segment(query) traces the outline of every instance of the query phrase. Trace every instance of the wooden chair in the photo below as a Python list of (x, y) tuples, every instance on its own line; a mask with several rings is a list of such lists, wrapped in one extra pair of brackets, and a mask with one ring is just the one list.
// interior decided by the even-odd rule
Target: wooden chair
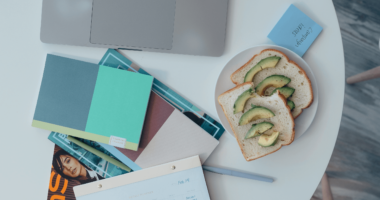
[(324, 173), (324, 174), (321, 181), (322, 189), (322, 196), (323, 200), (333, 200), (333, 198), (330, 186), (328, 179), (328, 177), (326, 173)]
[[(380, 66), (379, 66), (372, 69), (361, 73), (347, 78), (346, 82), (349, 84), (357, 83), (360, 82), (380, 77)], [(379, 50), (380, 48), (380, 39), (379, 41)]]
[(380, 77), (380, 66), (376, 67), (367, 71), (361, 73), (347, 78), (347, 83), (350, 84), (356, 83)]

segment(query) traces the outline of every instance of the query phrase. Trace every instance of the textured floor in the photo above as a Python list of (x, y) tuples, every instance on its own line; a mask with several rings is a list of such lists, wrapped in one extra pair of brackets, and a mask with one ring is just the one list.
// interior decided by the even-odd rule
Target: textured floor
[[(338, 137), (334, 151), (326, 171), (329, 178), (334, 200), (349, 199), (360, 199), (367, 200), (380, 199), (380, 78), (351, 85), (346, 85), (343, 115)], [(380, 0), (333, 0), (340, 26), (343, 42), (345, 57), (345, 68), (346, 78), (380, 65), (380, 51), (379, 47), (380, 29)], [(312, 198), (312, 200), (322, 199), (321, 187), (320, 184)]]

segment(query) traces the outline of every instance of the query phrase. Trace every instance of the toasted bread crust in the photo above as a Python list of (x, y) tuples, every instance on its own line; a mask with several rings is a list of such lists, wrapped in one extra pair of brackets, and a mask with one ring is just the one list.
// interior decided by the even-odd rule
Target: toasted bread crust
[(221, 103), (219, 98), (225, 94), (237, 89), (246, 85), (251, 85), (252, 88), (253, 84), (252, 82), (245, 82), (247, 83), (243, 83), (223, 93), (218, 97), (218, 101), (223, 110), (224, 113), (231, 128), (238, 143), (242, 153), (246, 161), (250, 161), (255, 160), (257, 159), (273, 153), (279, 150), (283, 146), (290, 145), (294, 140), (295, 132), (295, 128), (294, 130), (295, 124), (294, 119), (292, 116), (291, 110), (287, 104), (287, 100), (278, 90), (277, 93), (280, 97), (286, 106), (290, 116), (291, 116), (292, 122), (291, 121), (293, 129), (291, 138), (290, 142), (286, 144), (282, 144), (279, 148), (269, 153), (262, 155), (262, 156), (250, 159), (248, 158), (243, 150), (242, 144), (240, 142), (237, 138), (238, 138), (236, 131), (234, 129), (232, 124), (227, 116), (229, 116), (228, 115), (225, 110)]
[(239, 84), (235, 81), (234, 81), (232, 77), (237, 73), (246, 67), (254, 58), (262, 53), (263, 52), (267, 50), (264, 50), (260, 52), (260, 54), (256, 54), (247, 62), (241, 67), (237, 70), (231, 74), (230, 78), (232, 82), (236, 85), (237, 85)]
[(231, 78), (235, 75), (235, 74), (239, 72), (243, 69), (257, 56), (263, 53), (264, 52), (269, 51), (273, 51), (277, 52), (281, 54), (286, 58), (287, 62), (294, 64), (297, 67), (302, 71), (306, 78), (306, 79), (309, 83), (311, 94), (311, 99), (305, 107), (301, 108), (301, 112), (296, 116), (293, 118), (295, 119), (302, 113), (303, 109), (309, 108), (312, 103), (314, 99), (313, 90), (311, 84), (311, 82), (305, 71), (295, 62), (289, 59), (287, 55), (280, 51), (275, 49), (264, 49), (266, 50), (262, 50), (259, 54), (256, 54), (245, 64), (233, 73), (231, 74), (230, 78), (232, 82), (236, 85), (238, 85), (238, 83)]
[(303, 110), (309, 107), (311, 107), (309, 106), (313, 103), (314, 97), (313, 88), (312, 90), (311, 82), (305, 71), (295, 62), (288, 59), (288, 58), (287, 56), (288, 61), (296, 66), (305, 74), (306, 78), (306, 79), (309, 83), (309, 87), (311, 92), (311, 99), (305, 107), (301, 108), (301, 112), (296, 116), (293, 118), (295, 119), (301, 114)]
[(251, 87), (253, 87), (253, 83), (251, 82), (245, 82), (247, 83), (243, 83), (234, 87), (235, 88), (231, 88), (231, 89), (226, 91), (218, 96), (218, 101), (221, 106), (222, 106), (220, 102), (219, 101), (220, 96), (224, 96), (223, 95), (232, 91), (241, 87), (245, 85), (251, 85)]

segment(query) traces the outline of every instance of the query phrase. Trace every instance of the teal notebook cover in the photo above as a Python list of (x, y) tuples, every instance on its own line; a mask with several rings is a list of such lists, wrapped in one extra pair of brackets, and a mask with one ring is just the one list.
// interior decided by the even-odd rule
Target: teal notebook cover
[[(224, 134), (225, 130), (221, 124), (206, 113), (201, 110), (194, 105), (189, 101), (184, 98), (176, 92), (171, 89), (160, 81), (154, 77), (152, 91), (164, 99), (170, 104), (183, 113), (187, 117), (207, 132), (213, 137), (218, 140)], [(110, 67), (148, 75), (151, 75), (144, 70), (124, 56), (117, 51), (113, 49), (108, 49), (99, 63), (101, 65), (109, 66)]]
[(140, 139), (153, 81), (153, 76), (140, 74), (101, 65), (93, 64), (53, 55), (47, 55), (46, 63), (32, 126), (95, 141), (108, 144), (119, 147), (133, 150), (137, 150)]

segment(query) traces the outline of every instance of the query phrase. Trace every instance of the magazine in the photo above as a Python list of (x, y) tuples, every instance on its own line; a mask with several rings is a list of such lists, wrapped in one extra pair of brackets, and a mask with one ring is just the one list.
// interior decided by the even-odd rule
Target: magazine
[[(67, 135), (53, 132), (49, 135), (48, 139), (53, 142), (72, 156), (93, 170), (101, 176), (105, 178), (113, 177), (119, 175), (123, 174), (128, 173), (128, 171), (119, 167), (115, 165), (87, 150), (79, 146), (73, 142), (69, 140)], [(84, 143), (113, 158), (117, 160), (113, 155), (100, 145), (96, 142), (79, 138), (75, 138)], [(132, 168), (131, 171), (135, 171)]]
[[(63, 149), (57, 145), (55, 145), (50, 177), (48, 195), (47, 200), (74, 200), (76, 199), (73, 191), (73, 187), (79, 185), (115, 176), (122, 174), (128, 173), (128, 172), (114, 166), (111, 166), (110, 163), (106, 162), (102, 159), (88, 152), (83, 149), (75, 149), (78, 148), (74, 145)], [(69, 152), (65, 151), (65, 149), (68, 149)]]

